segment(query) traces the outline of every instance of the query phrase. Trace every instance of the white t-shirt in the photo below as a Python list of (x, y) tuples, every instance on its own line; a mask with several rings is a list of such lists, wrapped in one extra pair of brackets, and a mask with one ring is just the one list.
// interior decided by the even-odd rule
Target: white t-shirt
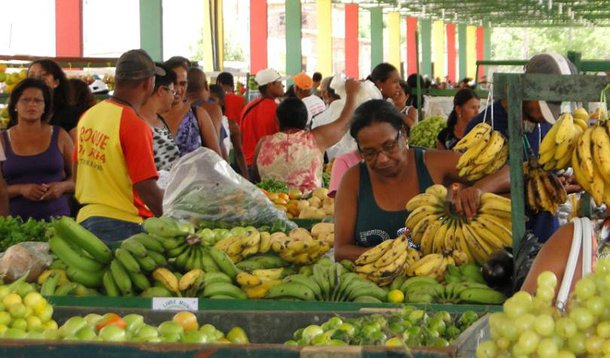
[[(338, 119), (340, 116), (345, 104), (345, 100), (341, 99), (332, 102), (325, 111), (313, 119), (312, 128), (313, 128), (330, 123)], [(354, 150), (357, 149), (356, 142), (350, 134), (348, 130), (339, 142), (331, 147), (326, 151), (329, 161), (335, 157)]]
[(307, 125), (310, 125), (312, 123), (312, 119), (321, 113), (325, 111), (326, 107), (325, 103), (316, 95), (311, 95), (302, 99), (307, 109), (308, 113), (308, 118)]

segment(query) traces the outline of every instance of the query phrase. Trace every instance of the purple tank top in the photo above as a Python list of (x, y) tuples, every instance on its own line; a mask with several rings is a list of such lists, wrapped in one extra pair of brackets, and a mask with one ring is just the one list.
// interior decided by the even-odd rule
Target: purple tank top
[(183, 156), (193, 151), (202, 146), (202, 141), (199, 126), (196, 115), (192, 107), (187, 113), (180, 124), (175, 137), (175, 141), (180, 151), (180, 155)]
[[(5, 149), (6, 161), (2, 163), (2, 168), (5, 179), (8, 185), (21, 184), (39, 184), (63, 181), (65, 179), (64, 168), (64, 158), (58, 147), (59, 127), (53, 126), (52, 133), (51, 142), (48, 148), (43, 152), (35, 155), (23, 156), (14, 153), (8, 135), (8, 131), (2, 132), (5, 145)], [(54, 216), (70, 215), (67, 197), (65, 195), (57, 199), (53, 200), (31, 201), (22, 196), (17, 196), (10, 199), (9, 206), (9, 214), (13, 216), (19, 216), (25, 219), (30, 218), (41, 220), (47, 220)]]

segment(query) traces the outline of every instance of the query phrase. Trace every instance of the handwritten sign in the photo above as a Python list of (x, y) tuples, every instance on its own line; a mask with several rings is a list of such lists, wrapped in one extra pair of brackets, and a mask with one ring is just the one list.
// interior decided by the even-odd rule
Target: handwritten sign
[(182, 310), (191, 311), (198, 311), (198, 298), (190, 298), (168, 297), (154, 297), (152, 301), (152, 310), (167, 310), (184, 311)]

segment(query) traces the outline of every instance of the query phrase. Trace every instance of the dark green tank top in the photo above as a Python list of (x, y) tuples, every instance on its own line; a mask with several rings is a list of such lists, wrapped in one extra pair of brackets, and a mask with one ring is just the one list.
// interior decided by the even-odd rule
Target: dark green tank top
[[(387, 211), (379, 208), (375, 200), (372, 190), (370, 178), (365, 162), (360, 162), (359, 167), (360, 172), (359, 181), (357, 217), (355, 235), (355, 239), (358, 246), (367, 247), (372, 247), (377, 245), (383, 241), (397, 237), (397, 231), (403, 227), (408, 214), (406, 210), (394, 211)], [(420, 193), (424, 192), (428, 187), (434, 184), (426, 166), (424, 162), (424, 150), (419, 148), (413, 148), (414, 150), (416, 169)]]

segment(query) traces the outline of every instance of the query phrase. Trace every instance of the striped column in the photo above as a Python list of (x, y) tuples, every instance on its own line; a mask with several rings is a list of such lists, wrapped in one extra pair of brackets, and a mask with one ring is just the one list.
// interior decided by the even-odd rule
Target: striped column
[(407, 24), (406, 31), (406, 47), (407, 52), (406, 56), (407, 66), (407, 76), (414, 73), (418, 73), (418, 63), (417, 36), (417, 31), (418, 21), (416, 17), (407, 17), (406, 20)]
[(402, 73), (401, 58), (400, 51), (401, 45), (400, 22), (400, 14), (397, 12), (391, 12), (387, 14), (388, 44), (388, 62), (393, 65), (398, 69), (399, 73)]
[(379, 64), (383, 62), (383, 16), (382, 7), (370, 8), (371, 24), (371, 70)]
[[(485, 33), (484, 28), (480, 26), (476, 28), (476, 59), (479, 60), (484, 60), (485, 58)], [(479, 78), (477, 80), (482, 79), (480, 78), (486, 74), (482, 65), (478, 73)], [(475, 70), (476, 68), (476, 63), (475, 65)]]
[(325, 76), (326, 76), (333, 72), (332, 59), (332, 5), (331, 0), (316, 0), (316, 5), (317, 27), (318, 32), (317, 37), (317, 71), (321, 72)]
[(476, 26), (467, 26), (467, 31), (466, 29), (467, 34), (466, 38), (467, 38), (466, 48), (467, 58), (467, 70), (466, 70), (468, 78), (474, 79), (476, 68), (477, 51), (476, 46)]
[[(213, 15), (214, 13), (212, 1), (205, 0), (202, 1), (203, 5), (202, 30), (202, 34), (203, 42), (202, 40), (203, 52), (203, 66), (205, 70), (211, 70), (215, 68), (214, 43), (213, 28), (214, 26), (213, 21), (214, 23)], [(140, 0), (145, 1), (147, 0)]]
[[(55, 0), (55, 15), (56, 19), (55, 23), (56, 37), (56, 56), (61, 57), (83, 57), (83, 31), (82, 0)], [(4, 14), (6, 19), (8, 14)]]
[(301, 10), (301, 4), (300, 0), (286, 0), (285, 9), (286, 15), (285, 19), (286, 29), (286, 73), (289, 75), (293, 75), (301, 72), (302, 66), (301, 25), (301, 19), (302, 15)]
[(420, 23), (421, 45), (420, 44), (421, 52), (421, 61), (420, 74), (425, 75), (432, 76), (431, 52), (432, 38), (431, 40), (432, 21), (429, 19), (420, 19)]
[(458, 24), (458, 43), (459, 49), (458, 47), (459, 71), (459, 76), (458, 81), (466, 77), (467, 77), (467, 70), (468, 66), (467, 61), (467, 26), (464, 24)]
[(346, 4), (345, 8), (345, 71), (347, 76), (354, 78), (359, 78), (359, 8), (358, 4)]
[(443, 82), (445, 75), (445, 39), (444, 22), (440, 20), (433, 21), (433, 35), (432, 35), (434, 54), (433, 52), (434, 66), (434, 78), (438, 78)]
[(214, 12), (215, 16), (214, 36), (216, 40), (215, 42), (216, 52), (215, 50), (216, 59), (216, 63), (214, 69), (216, 71), (224, 71), (224, 25), (223, 0), (215, 0), (215, 5), (216, 7)]
[(456, 53), (455, 24), (449, 23), (446, 26), (447, 55), (447, 76), (449, 81), (454, 82), (456, 81)]
[(267, 39), (268, 35), (267, 22), (267, 4), (266, 0), (250, 0), (250, 72), (253, 74), (267, 67), (268, 60), (267, 55)]

